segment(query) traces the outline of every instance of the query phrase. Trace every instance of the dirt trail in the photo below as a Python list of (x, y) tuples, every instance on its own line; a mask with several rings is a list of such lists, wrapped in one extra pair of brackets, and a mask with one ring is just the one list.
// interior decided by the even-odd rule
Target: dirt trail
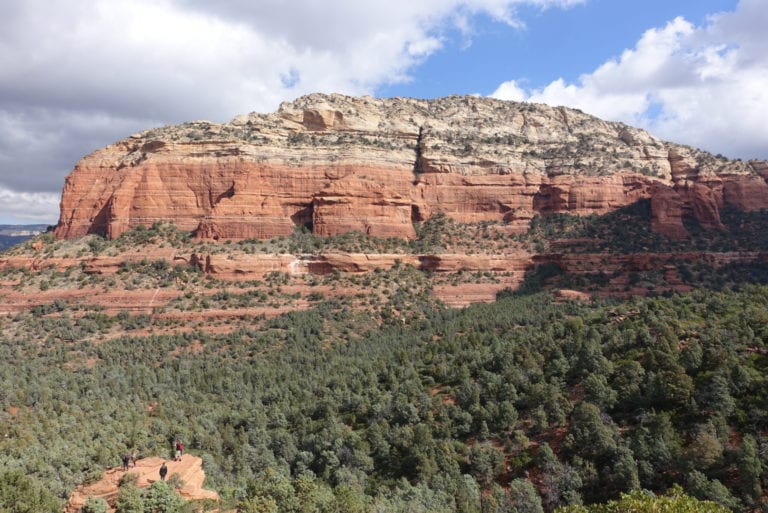
[(183, 485), (177, 490), (186, 501), (209, 499), (219, 502), (219, 496), (215, 491), (207, 490), (202, 488), (205, 479), (205, 475), (202, 469), (202, 460), (198, 457), (186, 454), (181, 461), (166, 460), (158, 457), (153, 457), (137, 460), (136, 465), (125, 471), (120, 467), (108, 469), (99, 481), (86, 485), (79, 486), (71, 495), (65, 508), (65, 513), (77, 513), (83, 505), (89, 496), (104, 498), (110, 505), (109, 513), (114, 513), (113, 505), (119, 491), (119, 484), (122, 477), (128, 473), (136, 474), (138, 478), (135, 484), (140, 488), (147, 487), (159, 479), (159, 470), (164, 460), (168, 468), (167, 480), (177, 473)]

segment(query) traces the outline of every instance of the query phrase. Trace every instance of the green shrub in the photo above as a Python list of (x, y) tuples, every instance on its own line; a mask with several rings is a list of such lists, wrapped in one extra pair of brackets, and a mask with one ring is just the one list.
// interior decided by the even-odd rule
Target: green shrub
[(25, 476), (19, 471), (5, 471), (0, 473), (0, 511), (11, 513), (59, 513), (61, 509), (61, 504), (51, 493), (31, 478)]
[(684, 494), (680, 487), (676, 486), (666, 495), (657, 497), (648, 492), (636, 491), (629, 494), (622, 494), (620, 499), (601, 504), (586, 506), (570, 506), (556, 509), (554, 513), (729, 513), (730, 510), (713, 502), (705, 501), (700, 501)]
[(106, 501), (102, 498), (98, 498), (91, 496), (89, 496), (80, 511), (80, 513), (108, 513), (108, 505)]

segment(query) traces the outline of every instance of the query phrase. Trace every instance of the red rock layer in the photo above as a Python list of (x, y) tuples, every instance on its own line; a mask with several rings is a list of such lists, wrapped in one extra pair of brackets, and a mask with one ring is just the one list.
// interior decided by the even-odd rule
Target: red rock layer
[[(373, 236), (411, 238), (415, 236), (413, 224), (441, 212), (460, 222), (523, 220), (522, 231), (535, 213), (569, 212), (577, 214), (604, 213), (649, 196), (654, 182), (643, 175), (626, 174), (603, 177), (558, 176), (551, 179), (540, 175), (464, 175), (452, 173), (424, 173), (415, 181), (413, 171), (409, 167), (351, 165), (290, 167), (282, 165), (220, 159), (213, 162), (161, 163), (148, 162), (127, 170), (95, 166), (85, 161), (67, 178), (61, 204), (62, 216), (55, 233), (60, 238), (75, 238), (90, 233), (99, 233), (113, 238), (138, 225), (148, 226), (156, 222), (173, 222), (180, 230), (195, 231), (198, 237), (206, 239), (263, 239), (289, 234), (299, 225), (312, 225), (315, 234), (334, 235), (356, 230)], [(730, 197), (753, 208), (763, 200), (741, 200), (759, 185), (751, 182), (727, 188)], [(703, 205), (697, 212), (703, 219), (715, 220), (716, 210), (704, 208), (710, 204), (707, 189), (699, 188), (694, 194), (694, 205)]]
[(602, 214), (644, 198), (651, 198), (654, 229), (676, 239), (687, 235), (681, 219), (691, 214), (706, 228), (723, 229), (719, 213), (726, 204), (745, 210), (768, 208), (768, 163), (729, 161), (693, 149), (660, 141), (644, 131), (596, 119), (578, 111), (487, 99), (453, 97), (434, 100), (352, 98), (335, 95), (309, 95), (268, 115), (248, 115), (221, 126), (202, 121), (143, 132), (85, 157), (66, 179), (56, 237), (68, 239), (95, 232), (113, 238), (133, 227), (168, 221), (205, 239), (261, 239), (290, 234), (297, 225), (311, 225), (316, 234), (333, 235), (356, 230), (378, 237), (415, 237), (413, 224), (441, 212), (459, 222), (506, 221), (512, 231), (524, 231), (533, 215), (555, 213)]

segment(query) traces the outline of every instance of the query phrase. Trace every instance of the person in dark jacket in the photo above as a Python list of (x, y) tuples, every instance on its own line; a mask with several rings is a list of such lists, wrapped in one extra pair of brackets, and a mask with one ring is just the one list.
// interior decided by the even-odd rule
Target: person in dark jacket
[(162, 481), (165, 481), (168, 471), (168, 469), (165, 462), (164, 461), (159, 470), (160, 477)]

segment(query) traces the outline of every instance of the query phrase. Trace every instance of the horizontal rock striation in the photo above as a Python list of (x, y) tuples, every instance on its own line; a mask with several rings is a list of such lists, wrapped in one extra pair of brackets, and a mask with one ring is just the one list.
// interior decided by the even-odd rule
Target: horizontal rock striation
[(672, 238), (686, 237), (683, 219), (691, 215), (707, 228), (722, 229), (719, 212), (727, 204), (746, 211), (768, 208), (768, 163), (732, 161), (684, 146), (661, 141), (646, 132), (620, 123), (608, 123), (573, 109), (472, 97), (450, 97), (432, 100), (355, 98), (346, 96), (313, 94), (282, 105), (276, 113), (241, 115), (225, 125), (200, 121), (144, 131), (84, 157), (65, 181), (56, 236), (70, 239), (94, 232), (113, 238), (133, 227), (167, 221), (204, 239), (263, 239), (291, 233), (296, 226), (310, 226), (316, 234), (331, 235), (357, 230), (378, 237), (414, 238), (414, 225), (440, 212), (460, 222), (505, 221), (513, 231), (523, 232), (534, 215), (552, 213), (601, 214), (644, 198), (652, 198), (653, 229)]

